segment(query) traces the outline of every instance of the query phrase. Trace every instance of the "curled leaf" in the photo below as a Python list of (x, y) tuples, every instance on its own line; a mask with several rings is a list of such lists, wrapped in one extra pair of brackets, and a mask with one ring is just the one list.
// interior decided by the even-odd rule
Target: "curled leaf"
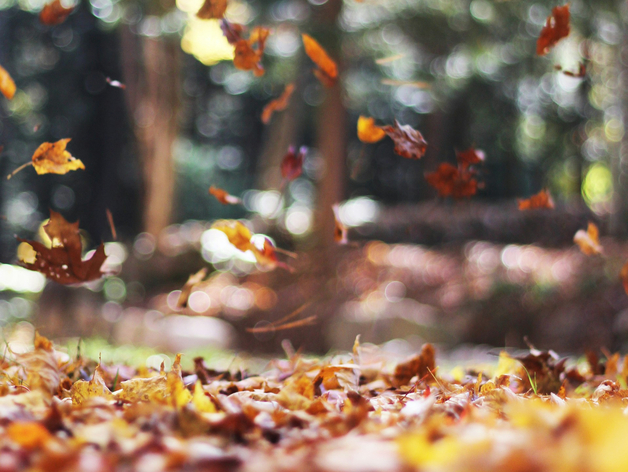
[(239, 69), (244, 70), (252, 70), (255, 76), (262, 76), (265, 72), (261, 62), (265, 46), (265, 42), (270, 32), (269, 28), (257, 27), (253, 29), (248, 40), (240, 39), (235, 42), (235, 47), (234, 66)]
[(553, 46), (561, 39), (569, 35), (570, 31), (570, 17), (569, 4), (565, 4), (567, 5), (554, 7), (550, 16), (548, 17), (537, 41), (537, 47), (536, 49), (537, 55), (541, 56), (546, 55)]
[(286, 86), (282, 94), (277, 99), (273, 100), (267, 104), (264, 108), (262, 112), (261, 120), (265, 124), (269, 123), (272, 116), (274, 112), (284, 110), (288, 106), (290, 98), (296, 86), (292, 83), (286, 84)]
[(231, 204), (238, 204), (242, 203), (241, 199), (230, 194), (224, 190), (213, 186), (209, 187), (209, 194), (213, 195), (218, 201), (224, 205)]
[(398, 386), (408, 384), (413, 377), (416, 376), (420, 379), (435, 371), (435, 350), (432, 344), (427, 343), (423, 345), (420, 353), (397, 365), (394, 372), (393, 385)]
[(310, 36), (306, 34), (302, 34), (302, 38), (306, 54), (316, 64), (318, 68), (314, 70), (314, 73), (321, 83), (327, 87), (331, 87), (336, 83), (338, 75), (338, 71), (336, 63), (329, 56), (325, 50), (321, 47), (319, 43)]
[(435, 172), (425, 174), (426, 182), (436, 189), (441, 197), (446, 197), (450, 196), (457, 199), (470, 197), (476, 194), (478, 187), (478, 183), (475, 177), (475, 172), (460, 165), (456, 167), (448, 163), (441, 163)]
[(16, 91), (16, 87), (15, 83), (9, 73), (0, 65), (0, 91), (7, 99), (11, 100), (14, 96)]
[(518, 207), (520, 211), (539, 209), (545, 208), (550, 209), (554, 209), (554, 203), (549, 193), (545, 188), (543, 190), (527, 199), (518, 200)]
[(203, 4), (196, 14), (197, 17), (201, 19), (221, 19), (223, 18), (227, 8), (227, 0), (205, 0)]
[(427, 149), (427, 143), (420, 132), (414, 129), (409, 125), (400, 125), (396, 119), (394, 126), (385, 126), (382, 128), (390, 138), (394, 140), (395, 146), (394, 151), (403, 157), (411, 159), (420, 159), (425, 153)]
[(53, 1), (45, 5), (41, 11), (39, 17), (40, 21), (42, 24), (51, 26), (60, 24), (64, 22), (69, 15), (74, 9), (74, 7), (67, 8), (63, 7), (60, 0), (53, 0)]
[(302, 173), (302, 170), (304, 158), (308, 148), (304, 146), (300, 146), (298, 154), (296, 154), (294, 146), (290, 146), (287, 153), (282, 160), (280, 167), (281, 173), (284, 181), (292, 181), (299, 177)]
[(368, 117), (360, 116), (358, 119), (357, 128), (357, 132), (359, 140), (365, 143), (374, 143), (379, 141), (385, 137), (386, 133), (383, 128), (375, 125), (375, 121), (373, 117)]
[(181, 292), (177, 302), (177, 307), (182, 308), (187, 307), (188, 300), (193, 288), (202, 281), (206, 277), (207, 273), (207, 268), (203, 268), (196, 273), (191, 275), (190, 275), (187, 281), (181, 290)]
[(603, 249), (599, 241), (599, 228), (592, 222), (589, 221), (587, 231), (582, 230), (578, 230), (574, 236), (573, 240), (579, 247), (582, 253), (588, 256), (602, 254)]

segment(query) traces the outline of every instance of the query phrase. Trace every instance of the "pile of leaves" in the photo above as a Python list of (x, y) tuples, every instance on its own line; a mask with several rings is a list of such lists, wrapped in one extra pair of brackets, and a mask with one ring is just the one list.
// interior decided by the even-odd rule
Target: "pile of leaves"
[(626, 470), (628, 455), (621, 444), (628, 433), (626, 411), (628, 359), (608, 352), (603, 362), (593, 353), (587, 353), (587, 364), (570, 366), (554, 352), (533, 349), (521, 355), (501, 354), (496, 368), (440, 371), (434, 347), (428, 343), (411, 358), (397, 362), (380, 347), (355, 343), (353, 352), (326, 359), (309, 359), (288, 349), (286, 359), (271, 361), (266, 372), (256, 375), (213, 370), (197, 357), (190, 372), (181, 368), (181, 355), (177, 355), (170, 371), (97, 363), (79, 356), (73, 359), (37, 334), (32, 351), (16, 354), (8, 350), (2, 362), (0, 390), (0, 467), (2, 471), (23, 470), (59, 471), (72, 470), (215, 470), (298, 471), (491, 470)]

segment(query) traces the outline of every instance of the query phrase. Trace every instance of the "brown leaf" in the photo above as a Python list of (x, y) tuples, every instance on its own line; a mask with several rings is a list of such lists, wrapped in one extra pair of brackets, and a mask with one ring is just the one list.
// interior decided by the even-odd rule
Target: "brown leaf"
[(292, 181), (299, 177), (302, 173), (304, 157), (307, 151), (307, 147), (301, 146), (297, 155), (294, 146), (290, 146), (287, 153), (284, 157), (281, 163), (280, 168), (283, 179), (288, 182)]
[(107, 218), (114, 241), (117, 240), (117, 234), (113, 218), (111, 211), (107, 208), (106, 209), (106, 214)]
[(28, 269), (40, 272), (50, 279), (62, 284), (70, 284), (86, 282), (98, 279), (102, 276), (101, 267), (106, 258), (103, 244), (100, 245), (89, 259), (81, 260), (82, 246), (79, 233), (78, 223), (68, 223), (60, 214), (50, 210), (51, 217), (48, 223), (44, 226), (44, 230), (53, 243), (51, 249), (38, 242), (17, 238), (20, 242), (24, 242), (32, 247), (36, 254), (34, 262), (21, 261), (21, 265)]
[(218, 201), (224, 205), (231, 204), (231, 205), (238, 204), (242, 203), (241, 199), (230, 194), (224, 190), (213, 186), (209, 187), (209, 194), (213, 195)]
[(268, 124), (274, 112), (284, 110), (288, 105), (292, 94), (296, 86), (292, 83), (286, 84), (286, 86), (282, 94), (278, 98), (273, 100), (266, 105), (263, 109), (261, 119), (264, 124)]
[(207, 268), (203, 268), (196, 273), (191, 275), (190, 275), (188, 279), (181, 290), (181, 292), (177, 302), (177, 308), (184, 308), (187, 306), (188, 300), (193, 288), (202, 281), (206, 276), (208, 271)]
[(622, 282), (626, 294), (628, 294), (628, 262), (626, 262), (623, 266), (620, 273), (620, 278)]
[(400, 125), (396, 119), (394, 126), (385, 126), (382, 128), (390, 138), (394, 140), (395, 146), (394, 151), (403, 157), (411, 159), (420, 159), (425, 154), (427, 147), (427, 143), (420, 132), (414, 129), (409, 125)]
[(518, 207), (520, 211), (539, 209), (554, 209), (554, 203), (549, 193), (545, 188), (543, 190), (527, 199), (522, 199), (518, 200)]
[(236, 41), (235, 46), (234, 66), (239, 69), (244, 70), (252, 70), (255, 76), (262, 76), (265, 72), (261, 61), (265, 46), (265, 42), (270, 32), (269, 28), (257, 27), (253, 29), (248, 40), (240, 39)]
[(375, 121), (373, 117), (368, 117), (360, 116), (358, 119), (357, 128), (357, 132), (359, 140), (365, 143), (374, 143), (379, 141), (385, 137), (386, 133), (383, 128), (375, 125)]
[(408, 384), (415, 375), (420, 379), (435, 371), (435, 351), (432, 344), (427, 343), (422, 346), (421, 352), (403, 363), (400, 363), (396, 366), (393, 378), (393, 386), (397, 387)]
[(578, 230), (574, 236), (573, 240), (579, 247), (582, 253), (588, 256), (602, 254), (603, 249), (599, 241), (599, 231), (597, 226), (593, 222), (589, 222), (586, 233), (584, 230)]
[(71, 171), (85, 168), (82, 162), (71, 155), (66, 149), (67, 144), (72, 138), (66, 138), (53, 143), (45, 142), (40, 145), (33, 155), (31, 162), (24, 164), (16, 169), (6, 177), (9, 179), (27, 166), (32, 165), (38, 174), (45, 174), (49, 173), (60, 174), (65, 174)]
[(425, 174), (426, 182), (436, 189), (441, 197), (446, 197), (450, 196), (457, 199), (464, 198), (468, 198), (476, 194), (478, 187), (478, 183), (475, 177), (475, 172), (462, 166), (456, 167), (448, 163), (441, 163), (436, 171), (431, 173)]
[(223, 33), (229, 44), (234, 45), (240, 40), (243, 39), (242, 34), (245, 28), (241, 24), (232, 23), (223, 18), (220, 22), (220, 26)]
[(336, 63), (329, 56), (325, 50), (321, 47), (319, 43), (310, 36), (306, 34), (302, 34), (302, 38), (306, 54), (319, 68), (314, 70), (315, 76), (327, 87), (331, 87), (336, 83), (338, 75), (338, 71)]
[(45, 5), (41, 11), (39, 17), (41, 23), (47, 25), (57, 25), (64, 22), (68, 16), (74, 9), (74, 7), (67, 8), (63, 7), (60, 0), (53, 0), (53, 1)]
[(201, 19), (222, 19), (224, 15), (227, 8), (227, 0), (204, 0), (203, 4), (196, 14), (197, 17)]
[(552, 9), (552, 14), (548, 17), (537, 41), (537, 55), (542, 56), (548, 53), (551, 48), (561, 39), (569, 35), (570, 31), (570, 17), (569, 4), (562, 6), (557, 6)]
[(16, 87), (15, 83), (9, 73), (0, 65), (0, 91), (7, 99), (11, 100), (14, 96), (16, 91)]

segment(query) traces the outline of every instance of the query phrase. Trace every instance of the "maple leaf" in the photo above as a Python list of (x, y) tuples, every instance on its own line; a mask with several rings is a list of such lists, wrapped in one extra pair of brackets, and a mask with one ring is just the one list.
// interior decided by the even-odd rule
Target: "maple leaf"
[(209, 194), (213, 195), (218, 201), (224, 205), (231, 204), (238, 204), (242, 203), (241, 199), (230, 194), (224, 190), (213, 186), (209, 187)]
[(589, 222), (587, 230), (585, 231), (581, 229), (576, 232), (573, 239), (583, 253), (588, 256), (602, 254), (603, 249), (599, 241), (599, 229), (593, 222)]
[(45, 142), (40, 145), (32, 156), (31, 162), (24, 164), (16, 169), (6, 177), (9, 179), (23, 169), (31, 165), (35, 168), (36, 172), (40, 175), (49, 173), (60, 174), (65, 174), (71, 171), (85, 168), (81, 160), (74, 157), (66, 150), (67, 144), (72, 138), (66, 138), (53, 143)]
[(203, 268), (196, 273), (191, 275), (190, 275), (188, 279), (181, 290), (181, 292), (177, 302), (177, 307), (182, 308), (186, 307), (193, 288), (202, 281), (206, 277), (207, 273), (207, 268)]
[(7, 99), (11, 100), (14, 96), (16, 91), (16, 87), (15, 83), (9, 73), (0, 65), (0, 91)]
[(537, 41), (536, 53), (540, 56), (546, 55), (553, 46), (561, 39), (569, 35), (570, 31), (570, 17), (569, 4), (565, 4), (567, 5), (554, 7), (550, 16), (548, 17)]
[(235, 49), (233, 62), (235, 67), (241, 70), (252, 70), (255, 76), (259, 77), (263, 75), (265, 71), (261, 62), (265, 46), (265, 42), (270, 32), (269, 28), (257, 27), (252, 30), (249, 40), (239, 39), (235, 42)]
[(382, 128), (390, 138), (394, 140), (395, 146), (394, 151), (403, 157), (411, 159), (420, 159), (425, 154), (427, 147), (427, 143), (420, 132), (414, 129), (409, 125), (400, 125), (396, 119), (394, 126), (384, 126)]
[(63, 7), (60, 0), (53, 0), (53, 1), (45, 5), (41, 11), (39, 17), (41, 23), (45, 25), (49, 25), (51, 26), (60, 24), (64, 22), (69, 15), (74, 9), (74, 7), (67, 8)]
[(520, 211), (539, 209), (545, 208), (548, 209), (554, 209), (554, 203), (549, 193), (545, 188), (543, 190), (527, 199), (522, 199), (518, 200), (518, 207)]
[(227, 0), (204, 0), (203, 4), (196, 14), (197, 17), (201, 19), (222, 19), (224, 15), (227, 8)]
[(457, 199), (470, 197), (476, 194), (478, 186), (474, 171), (466, 168), (461, 165), (456, 167), (448, 163), (441, 163), (435, 172), (429, 173), (425, 175), (426, 181), (430, 185), (436, 189), (441, 197), (451, 196)]
[(282, 94), (278, 98), (273, 100), (267, 104), (264, 108), (262, 112), (261, 119), (264, 124), (268, 124), (274, 112), (279, 111), (286, 109), (289, 103), (292, 94), (296, 86), (292, 83), (286, 84), (286, 86)]
[(304, 158), (307, 151), (307, 147), (301, 146), (297, 155), (294, 146), (290, 146), (280, 165), (280, 168), (283, 179), (288, 182), (292, 181), (299, 177), (302, 174), (302, 170)]
[(31, 246), (35, 253), (35, 260), (31, 262), (21, 261), (21, 265), (27, 269), (40, 272), (50, 279), (62, 284), (71, 284), (87, 282), (98, 279), (103, 275), (101, 268), (106, 258), (103, 243), (99, 246), (89, 259), (81, 260), (82, 246), (79, 231), (78, 222), (69, 223), (58, 213), (50, 210), (50, 220), (42, 227), (53, 243), (50, 248), (38, 242), (17, 238), (18, 240)]
[(329, 87), (334, 86), (337, 80), (338, 74), (337, 64), (329, 56), (325, 50), (321, 47), (319, 43), (310, 36), (304, 33), (302, 33), (302, 39), (306, 53), (318, 68), (314, 70), (314, 74), (324, 86)]
[(373, 117), (369, 117), (359, 116), (357, 124), (357, 133), (359, 140), (365, 143), (374, 143), (379, 141), (385, 137), (386, 133), (383, 128), (375, 125), (375, 121)]
[(332, 208), (334, 215), (335, 220), (334, 239), (338, 244), (348, 244), (348, 230), (346, 226), (342, 222), (340, 218), (340, 212), (338, 204), (333, 204)]
[(471, 147), (471, 148), (461, 152), (456, 151), (456, 157), (458, 162), (462, 167), (466, 168), (472, 165), (480, 164), (484, 162), (486, 157), (484, 152)]

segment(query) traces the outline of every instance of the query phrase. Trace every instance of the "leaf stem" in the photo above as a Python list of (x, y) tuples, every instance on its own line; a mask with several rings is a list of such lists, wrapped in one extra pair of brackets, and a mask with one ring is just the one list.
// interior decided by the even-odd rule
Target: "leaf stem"
[(13, 176), (25, 168), (32, 165), (34, 163), (31, 161), (28, 162), (20, 166), (9, 174), (7, 177), (7, 180), (11, 179)]

